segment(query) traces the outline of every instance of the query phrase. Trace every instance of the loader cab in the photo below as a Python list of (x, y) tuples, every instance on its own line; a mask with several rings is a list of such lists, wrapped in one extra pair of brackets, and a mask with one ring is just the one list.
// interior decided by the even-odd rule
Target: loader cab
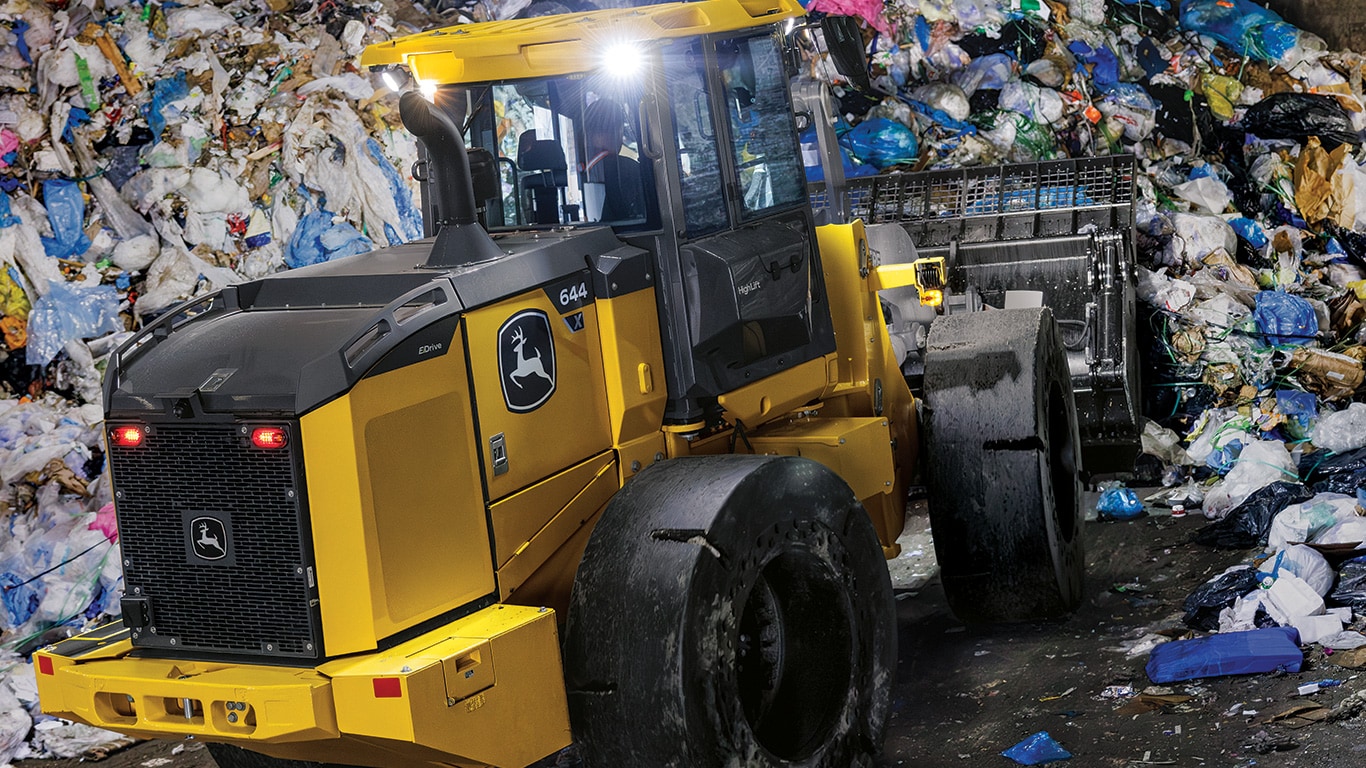
[(788, 88), (789, 71), (778, 29), (763, 26), (723, 33), (604, 45), (586, 70), (489, 82), (450, 84), (436, 88), (434, 101), (462, 127), (473, 154), (493, 158), (497, 182), (474, 184), (480, 218), (491, 233), (610, 225), (619, 238), (652, 254), (669, 395), (665, 420), (676, 425), (700, 425), (718, 415), (717, 397), (833, 352), (835, 345)]

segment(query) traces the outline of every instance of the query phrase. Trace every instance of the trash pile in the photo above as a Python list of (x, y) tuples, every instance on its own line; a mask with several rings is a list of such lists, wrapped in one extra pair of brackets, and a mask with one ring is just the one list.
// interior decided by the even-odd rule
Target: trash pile
[[(104, 358), (134, 330), (183, 299), (246, 279), (414, 239), (423, 233), (409, 169), (417, 149), (397, 117), (397, 99), (355, 63), (365, 44), (472, 17), (461, 10), (386, 0), (358, 3), (304, 0), (53, 0), (0, 0), (0, 399), (0, 742), (0, 766), (22, 756), (75, 757), (118, 736), (39, 715), (29, 653), (119, 609), (121, 574), (111, 494), (104, 471), (99, 384)], [(473, 15), (516, 11), (524, 2), (476, 8)]]
[[(1224, 548), (1267, 547), (1271, 557), (1217, 578), (1190, 598), (1188, 623), (1206, 632), (1294, 626), (1302, 643), (1366, 643), (1362, 634), (1340, 635), (1359, 604), (1361, 562), (1352, 561), (1335, 574), (1342, 553), (1366, 542), (1366, 325), (1366, 112), (1363, 92), (1366, 58), (1353, 52), (1328, 52), (1321, 40), (1249, 0), (1009, 0), (932, 0), (874, 3), (851, 0), (811, 0), (809, 10), (861, 16), (873, 64), (866, 84), (819, 60), (811, 73), (834, 84), (846, 123), (838, 129), (854, 175), (896, 169), (919, 170), (1132, 152), (1139, 160), (1137, 227), (1146, 414), (1140, 471), (1167, 487), (1155, 500), (1178, 516), (1199, 508), (1213, 523), (1197, 539)], [(1136, 493), (1117, 482), (1101, 485), (1101, 519), (1127, 520), (1146, 513)]]
[[(1162, 503), (1202, 511), (1216, 523), (1201, 536), (1222, 546), (1271, 547), (1270, 558), (1218, 577), (1196, 604), (1201, 629), (1299, 627), (1300, 638), (1335, 638), (1352, 616), (1327, 608), (1366, 605), (1366, 563), (1322, 551), (1366, 541), (1360, 515), (1366, 471), (1366, 326), (1366, 172), (1362, 163), (1366, 57), (1325, 50), (1322, 41), (1248, 0), (809, 0), (808, 11), (859, 17), (872, 63), (865, 81), (851, 82), (818, 56), (811, 73), (835, 85), (851, 175), (1126, 153), (1139, 157), (1139, 296), (1146, 309), (1146, 460), (1168, 489)], [(409, 240), (422, 233), (408, 173), (416, 145), (398, 123), (394, 98), (354, 64), (364, 44), (461, 20), (565, 11), (559, 0), (492, 0), (461, 9), (449, 2), (293, 0), (0, 0), (0, 413), (0, 501), (7, 532), (0, 553), (0, 766), (19, 754), (61, 754), (62, 737), (51, 723), (33, 726), (34, 700), (26, 653), (118, 604), (117, 546), (99, 432), (101, 362), (128, 333), (182, 299), (246, 279)], [(1115, 488), (1114, 515), (1133, 514), (1136, 500)]]

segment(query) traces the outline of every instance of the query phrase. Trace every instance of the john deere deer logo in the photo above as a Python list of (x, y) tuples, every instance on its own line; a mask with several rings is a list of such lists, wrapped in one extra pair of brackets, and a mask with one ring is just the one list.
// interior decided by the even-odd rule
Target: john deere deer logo
[(219, 560), (227, 556), (227, 536), (224, 524), (219, 520), (213, 517), (198, 517), (191, 522), (191, 548), (194, 555), (203, 560)]
[(555, 350), (548, 316), (540, 310), (524, 310), (514, 315), (505, 322), (498, 332), (500, 378), (506, 406), (512, 412), (521, 413), (533, 411), (547, 401), (555, 391), (556, 383)]

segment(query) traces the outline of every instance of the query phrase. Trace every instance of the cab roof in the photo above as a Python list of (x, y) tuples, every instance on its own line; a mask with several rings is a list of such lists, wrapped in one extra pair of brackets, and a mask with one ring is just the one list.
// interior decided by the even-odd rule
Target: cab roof
[(702, 0), (646, 6), (451, 26), (367, 46), (360, 59), (363, 67), (407, 66), (417, 81), (442, 85), (564, 75), (595, 70), (605, 49), (616, 42), (669, 39), (755, 28), (802, 15), (804, 10), (797, 0)]

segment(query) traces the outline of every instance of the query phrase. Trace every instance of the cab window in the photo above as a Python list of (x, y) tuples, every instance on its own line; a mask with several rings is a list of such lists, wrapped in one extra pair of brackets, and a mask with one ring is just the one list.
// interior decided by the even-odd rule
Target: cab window
[(787, 92), (787, 82), (782, 58), (776, 40), (771, 36), (722, 40), (715, 45), (729, 127), (729, 148), (737, 175), (741, 219), (748, 221), (775, 210), (805, 204), (804, 173)]
[(497, 160), (501, 196), (485, 201), (487, 225), (492, 229), (517, 227), (603, 223), (629, 230), (656, 225), (653, 182), (648, 165), (639, 155), (639, 89), (596, 82), (595, 78), (549, 78), (540, 80), (505, 83), (470, 89), (471, 103), (467, 141), (488, 150)]
[(723, 181), (715, 127), (707, 89), (704, 58), (700, 42), (679, 44), (670, 51), (667, 59), (671, 64), (669, 81), (669, 97), (674, 117), (674, 137), (680, 169), (681, 195), (684, 212), (684, 226), (687, 237), (694, 238), (725, 229), (729, 224), (723, 191)]

